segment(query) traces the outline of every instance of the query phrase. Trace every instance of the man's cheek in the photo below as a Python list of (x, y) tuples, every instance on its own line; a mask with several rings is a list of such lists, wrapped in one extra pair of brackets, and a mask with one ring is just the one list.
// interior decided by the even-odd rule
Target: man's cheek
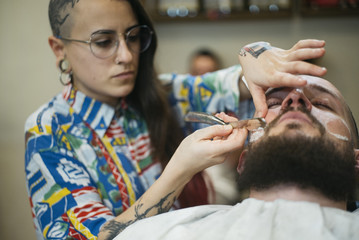
[(349, 127), (344, 119), (335, 114), (334, 114), (330, 112), (319, 111), (314, 109), (312, 113), (317, 119), (324, 127), (326, 129), (327, 133), (341, 140), (348, 141), (349, 141), (350, 137), (350, 132)]
[(274, 120), (279, 114), (279, 110), (269, 110), (265, 118), (265, 119), (267, 123), (267, 124)]

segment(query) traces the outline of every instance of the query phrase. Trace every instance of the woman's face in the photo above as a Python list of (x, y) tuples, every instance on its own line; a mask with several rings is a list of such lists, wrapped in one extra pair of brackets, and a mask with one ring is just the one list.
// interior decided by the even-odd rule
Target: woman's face
[[(116, 52), (105, 60), (94, 56), (88, 44), (81, 43), (72, 41), (65, 45), (65, 51), (66, 57), (72, 68), (74, 85), (82, 92), (89, 96), (98, 100), (114, 106), (118, 102), (118, 98), (126, 96), (133, 90), (138, 70), (139, 58), (139, 54), (130, 50), (127, 46), (123, 35), (121, 34), (119, 46)], [(121, 0), (85, 0), (76, 4), (72, 13), (73, 25), (71, 32), (71, 36), (65, 36), (73, 39), (86, 40), (90, 38), (91, 34), (100, 30), (108, 30), (113, 31), (119, 34), (125, 33), (130, 28), (138, 24), (138, 22), (130, 5), (127, 1)]]

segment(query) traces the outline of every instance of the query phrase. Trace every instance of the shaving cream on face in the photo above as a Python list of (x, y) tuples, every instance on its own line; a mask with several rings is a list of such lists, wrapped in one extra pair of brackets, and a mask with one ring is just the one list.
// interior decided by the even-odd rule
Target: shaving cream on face
[(339, 139), (345, 141), (349, 141), (349, 139), (347, 137), (339, 135), (340, 134), (331, 133), (330, 134)]
[[(332, 121), (328, 121), (326, 124), (327, 132), (333, 136), (341, 140), (348, 141), (349, 141), (349, 138), (341, 134), (333, 132), (330, 128), (331, 123), (335, 124), (333, 123), (335, 123), (334, 120)], [(342, 121), (344, 124), (342, 125), (346, 126), (346, 127), (348, 130), (350, 132), (348, 127), (346, 123), (345, 123), (343, 119)]]
[[(320, 111), (316, 110), (312, 109), (314, 115), (317, 116), (318, 121), (322, 123), (328, 133), (338, 139), (345, 141), (349, 141), (350, 131), (350, 130), (347, 124), (344, 120), (344, 119), (332, 113), (328, 112)], [(342, 126), (342, 128), (338, 127)]]
[[(349, 141), (349, 138), (346, 136), (350, 136), (350, 131), (348, 126), (346, 122), (340, 117), (334, 114), (328, 112), (324, 113), (322, 111), (315, 114), (315, 111), (318, 111), (313, 109), (315, 115), (316, 115), (320, 117), (317, 117), (318, 121), (322, 123), (328, 133), (338, 139), (345, 141)], [(260, 127), (258, 128), (250, 131), (249, 142), (251, 143), (256, 141), (261, 138), (264, 134), (264, 128)], [(342, 131), (338, 130), (334, 130), (333, 128), (338, 128), (338, 124), (340, 124), (343, 126)]]
[(264, 128), (260, 127), (258, 128), (250, 131), (250, 133), (249, 142), (252, 143), (250, 142), (254, 142), (261, 138), (264, 134)]

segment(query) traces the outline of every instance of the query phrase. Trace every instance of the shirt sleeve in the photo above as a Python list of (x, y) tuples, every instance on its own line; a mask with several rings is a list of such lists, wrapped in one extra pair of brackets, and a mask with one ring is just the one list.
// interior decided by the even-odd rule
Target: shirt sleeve
[[(206, 112), (212, 114), (220, 112), (229, 112), (238, 117), (239, 115), (239, 105), (240, 93), (238, 87), (238, 82), (242, 69), (240, 65), (236, 65), (229, 68), (210, 73), (205, 74), (201, 76), (194, 76), (187, 74), (164, 74), (160, 75), (160, 80), (167, 85), (171, 86), (170, 102), (175, 111), (176, 114), (180, 120), (181, 126), (186, 126), (182, 119), (187, 112), (192, 111)], [(194, 126), (194, 128), (198, 128), (201, 126)]]
[[(26, 129), (26, 142), (25, 165), (27, 188), (28, 192), (38, 239), (96, 239), (102, 225), (109, 220), (114, 218), (113, 213), (103, 203), (96, 186), (85, 166), (78, 160), (73, 152), (69, 150), (68, 142), (66, 139), (66, 134), (60, 134), (53, 120), (47, 122), (45, 120), (41, 122), (37, 121), (28, 121)], [(36, 120), (40, 119), (39, 115), (31, 117)], [(42, 119), (52, 119), (44, 117)], [(56, 134), (52, 133), (56, 130)]]

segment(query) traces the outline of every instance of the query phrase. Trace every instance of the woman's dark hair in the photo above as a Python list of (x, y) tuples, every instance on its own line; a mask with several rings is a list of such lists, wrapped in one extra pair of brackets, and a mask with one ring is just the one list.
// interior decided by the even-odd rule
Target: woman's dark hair
[(49, 19), (50, 24), (53, 35), (57, 37), (65, 34), (65, 35), (70, 33), (71, 23), (70, 15), (71, 11), (80, 0), (50, 0), (49, 5), (48, 11)]
[[(172, 111), (167, 98), (168, 94), (164, 87), (158, 79), (154, 66), (154, 58), (157, 46), (157, 37), (151, 20), (141, 4), (138, 0), (131, 0), (129, 1), (138, 20), (139, 24), (143, 24), (149, 26), (154, 32), (152, 41), (150, 47), (145, 52), (140, 55), (139, 70), (134, 89), (128, 97), (128, 102), (140, 112), (145, 119), (148, 126), (151, 141), (153, 149), (153, 157), (160, 160), (163, 166), (165, 166), (183, 139), (184, 135)], [(187, 185), (180, 196), (181, 207), (186, 207), (208, 203), (208, 193), (205, 181), (202, 173), (198, 173)]]
[(141, 4), (138, 0), (128, 1), (131, 5), (140, 25), (147, 25), (154, 31), (151, 44), (145, 52), (141, 53), (139, 62), (138, 73), (134, 89), (127, 97), (128, 102), (145, 118), (150, 134), (153, 151), (153, 157), (161, 160), (164, 164), (170, 158), (183, 138), (180, 128), (170, 109), (167, 98), (167, 94), (157, 76), (157, 74), (154, 69), (154, 57), (157, 47), (157, 37), (152, 23)]
[[(184, 137), (184, 135), (169, 105), (168, 99), (168, 93), (157, 77), (154, 67), (154, 58), (157, 47), (157, 37), (151, 20), (144, 8), (139, 0), (128, 0), (140, 25), (148, 25), (153, 31), (152, 41), (148, 49), (140, 55), (137, 79), (133, 90), (127, 97), (128, 104), (137, 110), (145, 120), (148, 128), (152, 146), (152, 156), (155, 161), (159, 160), (164, 168), (167, 163)], [(49, 18), (53, 34), (57, 36), (63, 33), (71, 31), (71, 23), (64, 23), (71, 21), (70, 11), (80, 0), (50, 0), (49, 9)], [(185, 188), (179, 199), (182, 207), (204, 204), (208, 203), (207, 197), (208, 193), (202, 173), (198, 173)]]

